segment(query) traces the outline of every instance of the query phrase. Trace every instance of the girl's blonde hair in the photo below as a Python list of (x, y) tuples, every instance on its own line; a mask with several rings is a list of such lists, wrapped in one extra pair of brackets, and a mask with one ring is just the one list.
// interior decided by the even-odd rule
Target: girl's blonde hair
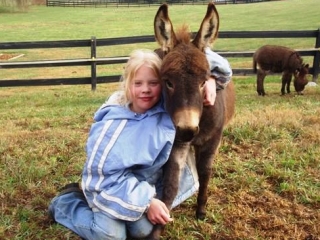
[(160, 79), (160, 69), (162, 62), (162, 61), (157, 54), (153, 51), (144, 49), (139, 49), (141, 50), (136, 50), (131, 53), (129, 59), (126, 64), (124, 68), (124, 71), (122, 75), (120, 80), (122, 83), (122, 87), (125, 93), (125, 102), (127, 103), (131, 102), (131, 98), (130, 85), (135, 76), (136, 73), (139, 68), (144, 65), (151, 68), (159, 79)]

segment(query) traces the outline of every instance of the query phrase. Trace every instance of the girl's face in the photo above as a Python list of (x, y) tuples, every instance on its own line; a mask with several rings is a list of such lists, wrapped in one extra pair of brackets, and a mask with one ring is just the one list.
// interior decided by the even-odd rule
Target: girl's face
[(151, 108), (159, 101), (161, 92), (161, 86), (160, 81), (157, 76), (154, 72), (152, 68), (142, 65), (137, 71), (134, 78), (132, 80), (130, 85), (131, 101), (131, 111), (138, 113), (144, 113)]

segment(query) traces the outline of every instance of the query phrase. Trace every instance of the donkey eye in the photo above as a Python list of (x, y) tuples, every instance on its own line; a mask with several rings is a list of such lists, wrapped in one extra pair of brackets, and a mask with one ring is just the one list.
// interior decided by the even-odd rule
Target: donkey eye
[(168, 80), (166, 80), (165, 83), (167, 88), (171, 88), (169, 89), (173, 88), (173, 84)]

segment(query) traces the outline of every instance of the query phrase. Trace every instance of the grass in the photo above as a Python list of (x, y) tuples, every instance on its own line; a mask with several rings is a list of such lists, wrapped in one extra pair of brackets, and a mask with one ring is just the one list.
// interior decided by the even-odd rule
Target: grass
[[(262, 98), (256, 95), (254, 77), (234, 77), (237, 99), (235, 117), (225, 131), (219, 154), (213, 166), (213, 174), (210, 185), (207, 217), (203, 222), (194, 219), (196, 198), (192, 197), (173, 211), (174, 223), (167, 226), (164, 239), (208, 239), (229, 240), (264, 239), (319, 239), (320, 235), (320, 157), (320, 87), (307, 87), (303, 96), (292, 94), (280, 96), (280, 83), (279, 76), (271, 76), (266, 79), (265, 89), (268, 95)], [(95, 92), (91, 91), (89, 86), (64, 86), (0, 88), (0, 180), (1, 186), (0, 239), (80, 239), (64, 227), (51, 223), (46, 215), (47, 206), (59, 187), (69, 182), (80, 181), (82, 167), (86, 158), (84, 148), (94, 112), (118, 86), (117, 84), (100, 84)], [(93, 32), (99, 37), (107, 37), (105, 32), (108, 28), (108, 37), (152, 34), (152, 23), (156, 8), (84, 9), (31, 7), (29, 13), (0, 14), (0, 33), (2, 41), (17, 41), (90, 38)], [(217, 7), (222, 18), (220, 27), (224, 30), (252, 30), (313, 29), (317, 28), (315, 0), (293, 0), (254, 4), (222, 5)], [(205, 11), (205, 6), (174, 6), (170, 8), (172, 20), (176, 26), (185, 19), (194, 19), (193, 26), (198, 26)], [(67, 22), (72, 19), (89, 25), (80, 26), (75, 24), (67, 31), (62, 31), (60, 22)], [(232, 46), (245, 49), (253, 47), (251, 42), (235, 40)], [(44, 76), (48, 73), (42, 69), (37, 74), (29, 69), (24, 72), (15, 70), (12, 74), (38, 75)], [(150, 23), (145, 22), (146, 28), (132, 24), (132, 19), (141, 19), (150, 19)], [(283, 43), (304, 47), (304, 41), (293, 43), (286, 38)], [(58, 73), (63, 73), (67, 76), (74, 74), (68, 69), (55, 69)], [(112, 17), (123, 18), (122, 24), (105, 20)], [(267, 21), (262, 13), (269, 17), (275, 15), (274, 25)], [(94, 19), (90, 14), (106, 13), (101, 17)], [(83, 54), (66, 50), (65, 55)], [(41, 57), (42, 51), (38, 50), (33, 57)], [(297, 16), (296, 9), (300, 9), (304, 14)], [(52, 50), (46, 55), (55, 55), (57, 50)], [(264, 24), (260, 28), (256, 18)], [(224, 41), (216, 42), (223, 48)], [(18, 30), (14, 26), (25, 24)], [(287, 16), (295, 16), (296, 22)], [(137, 35), (133, 28), (140, 29)], [(34, 34), (41, 31), (42, 36)], [(49, 24), (49, 18), (55, 21)], [(48, 25), (40, 30), (43, 25)]]
[[(307, 88), (304, 96), (288, 95), (281, 97), (279, 93), (280, 83), (268, 83), (265, 90), (270, 94), (263, 98), (257, 96), (250, 84), (240, 79), (235, 79), (237, 94), (237, 114), (225, 132), (225, 136), (219, 154), (213, 167), (214, 171), (209, 191), (208, 215), (205, 221), (199, 222), (194, 219), (195, 196), (173, 211), (175, 222), (166, 228), (166, 239), (279, 239), (286, 234), (294, 239), (303, 239), (308, 236), (319, 236), (320, 230), (316, 223), (320, 220), (319, 149), (320, 137), (319, 121), (320, 105), (320, 88)], [(109, 94), (117, 88), (117, 84), (99, 85), (97, 92), (91, 92), (87, 86), (70, 86), (27, 88), (6, 88), (1, 91), (0, 106), (1, 118), (0, 158), (3, 168), (1, 172), (2, 200), (0, 238), (9, 239), (79, 239), (61, 226), (50, 223), (46, 216), (47, 204), (56, 193), (56, 189), (68, 182), (79, 181), (81, 171), (85, 158), (84, 146), (89, 128), (92, 122), (92, 115)], [(252, 83), (255, 79), (245, 79)]]

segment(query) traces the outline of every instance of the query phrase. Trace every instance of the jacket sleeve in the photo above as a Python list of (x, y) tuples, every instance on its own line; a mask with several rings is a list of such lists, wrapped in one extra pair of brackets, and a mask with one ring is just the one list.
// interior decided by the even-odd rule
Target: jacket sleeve
[(232, 70), (228, 61), (228, 60), (222, 57), (218, 54), (214, 52), (213, 52), (209, 47), (205, 49), (205, 53), (208, 61), (211, 73), (211, 74), (216, 80), (217, 86), (217, 90), (222, 89), (224, 89), (230, 81), (232, 76)]
[(112, 178), (118, 177), (117, 181), (113, 182), (106, 183), (107, 186), (102, 189), (93, 202), (96, 207), (100, 210), (110, 215), (114, 218), (129, 221), (135, 221), (139, 219), (146, 210), (149, 205), (151, 200), (155, 195), (156, 191), (154, 186), (150, 185), (147, 181), (139, 181), (129, 170), (123, 170), (125, 171), (120, 171), (114, 174), (112, 174)]

